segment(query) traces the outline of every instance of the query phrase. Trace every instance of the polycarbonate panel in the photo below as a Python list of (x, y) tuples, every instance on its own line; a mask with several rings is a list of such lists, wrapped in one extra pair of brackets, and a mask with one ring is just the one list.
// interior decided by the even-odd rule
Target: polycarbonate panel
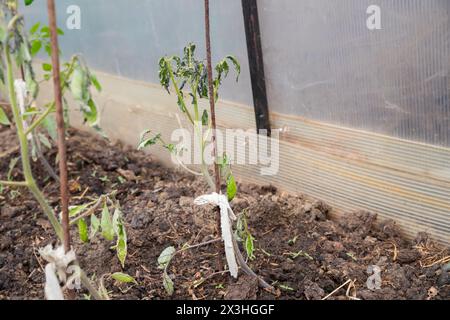
[[(450, 0), (341, 0), (337, 1), (323, 0), (258, 0), (270, 110), (339, 125), (442, 146), (450, 147)], [(381, 30), (368, 30), (366, 23), (368, 6), (377, 4), (381, 10)]]
[[(65, 34), (60, 40), (64, 59), (69, 59), (73, 53), (82, 53), (92, 68), (133, 79), (158, 83), (158, 59), (165, 55), (182, 54), (183, 47), (190, 42), (198, 44), (198, 57), (206, 57), (204, 46), (204, 12), (203, 1), (193, 0), (56, 0), (59, 26), (64, 30)], [(217, 62), (221, 58), (229, 54), (236, 55), (242, 65), (242, 74), (237, 85), (233, 74), (224, 83), (221, 98), (252, 106), (252, 96), (241, 4), (241, 0), (227, 0), (225, 1), (211, 1), (211, 30), (213, 53), (213, 60)], [(47, 24), (46, 0), (36, 0), (32, 6), (23, 9), (29, 26), (39, 21)], [(81, 10), (81, 30), (67, 30), (66, 21), (69, 16), (66, 11), (70, 5), (78, 5)]]

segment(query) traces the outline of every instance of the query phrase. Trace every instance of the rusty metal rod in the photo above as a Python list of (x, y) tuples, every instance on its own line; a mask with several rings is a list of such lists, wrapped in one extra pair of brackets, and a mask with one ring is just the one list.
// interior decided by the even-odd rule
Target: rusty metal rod
[(205, 0), (205, 30), (206, 42), (207, 64), (208, 81), (209, 93), (210, 111), (212, 131), (212, 138), (214, 163), (215, 183), (216, 191), (219, 195), (221, 192), (221, 183), (219, 166), (217, 162), (217, 149), (216, 132), (217, 128), (216, 124), (215, 103), (215, 99), (213, 83), (212, 60), (211, 48), (210, 29), (209, 1), (210, 0)]
[(63, 239), (64, 250), (67, 252), (71, 250), (70, 228), (68, 204), (69, 200), (68, 191), (68, 181), (67, 160), (65, 136), (65, 126), (62, 99), (62, 94), (60, 76), (60, 70), (59, 51), (57, 27), (55, 1), (53, 0), (47, 0), (48, 17), (51, 36), (51, 44), (52, 54), (51, 54), (53, 70), (54, 94), (56, 110), (56, 116), (58, 139), (59, 168), (60, 180), (60, 193), (62, 217)]
[[(207, 59), (208, 84), (209, 90), (210, 114), (211, 121), (213, 150), (212, 150), (214, 161), (215, 190), (219, 195), (221, 192), (221, 185), (220, 170), (217, 161), (217, 150), (216, 129), (217, 131), (215, 108), (215, 97), (213, 83), (212, 58), (211, 49), (210, 26), (210, 19), (209, 0), (204, 0), (205, 18), (205, 39)], [(219, 237), (221, 237), (221, 223), (220, 208), (216, 207), (216, 232)], [(219, 272), (224, 269), (223, 262), (221, 255), (218, 255), (217, 260), (217, 268)], [(224, 247), (220, 241), (217, 245), (217, 249), (220, 253)]]

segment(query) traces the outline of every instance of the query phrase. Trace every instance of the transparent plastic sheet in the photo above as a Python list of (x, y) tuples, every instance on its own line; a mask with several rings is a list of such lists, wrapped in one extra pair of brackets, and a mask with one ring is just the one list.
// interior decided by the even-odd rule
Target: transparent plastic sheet
[[(277, 113), (296, 115), (315, 120), (435, 145), (450, 147), (450, 0), (404, 0), (400, 1), (384, 0), (341, 0), (337, 1), (321, 0), (258, 0), (270, 110)], [(366, 12), (369, 6), (377, 3), (381, 10), (381, 30), (368, 30), (366, 23), (370, 15)]]
[[(165, 55), (181, 55), (185, 45), (190, 42), (197, 44), (198, 57), (206, 57), (204, 46), (204, 30), (203, 1), (193, 0), (129, 0), (125, 1), (113, 0), (57, 0), (58, 22), (66, 34), (59, 39), (64, 59), (69, 59), (73, 53), (83, 53), (91, 68), (132, 79), (158, 83), (158, 60)], [(252, 96), (241, 4), (241, 0), (227, 0), (225, 1), (211, 1), (213, 62), (229, 54), (235, 55), (241, 63), (242, 74), (237, 85), (233, 76), (224, 81), (221, 98), (252, 106)], [(30, 28), (36, 22), (47, 24), (46, 0), (37, 0), (32, 6), (23, 8), (27, 19), (27, 24)], [(65, 26), (69, 14), (65, 11), (72, 5), (77, 5), (81, 11), (81, 30), (68, 30)]]

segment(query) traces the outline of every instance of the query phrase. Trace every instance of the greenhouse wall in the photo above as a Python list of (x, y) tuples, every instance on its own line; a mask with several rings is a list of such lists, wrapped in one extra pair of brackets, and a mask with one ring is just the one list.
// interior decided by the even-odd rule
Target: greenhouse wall
[[(338, 215), (357, 210), (367, 210), (399, 222), (405, 234), (413, 238), (418, 231), (428, 232), (443, 243), (450, 244), (450, 4), (445, 0), (376, 1), (381, 10), (381, 30), (368, 30), (366, 9), (375, 1), (357, 0), (330, 1), (324, 0), (259, 0), (258, 5), (271, 125), (280, 138), (280, 161), (278, 175), (261, 176), (259, 166), (236, 166), (235, 171), (242, 181), (260, 183), (270, 183), (286, 191), (303, 193), (330, 203)], [(81, 8), (82, 24), (81, 30), (67, 30), (61, 39), (62, 53), (67, 60), (75, 52), (82, 52), (89, 65), (97, 70), (104, 89), (97, 99), (102, 111), (102, 125), (109, 136), (136, 146), (141, 130), (151, 128), (167, 137), (178, 126), (176, 101), (158, 86), (158, 59), (163, 55), (180, 54), (184, 45), (191, 41), (197, 43), (200, 56), (204, 56), (202, 3), (194, 0), (151, 0), (115, 1), (59, 0), (59, 21), (62, 25), (67, 17), (66, 8), (75, 3)], [(218, 120), (221, 127), (246, 129), (256, 127), (241, 3), (237, 0), (212, 1), (213, 54), (215, 61), (227, 54), (235, 54), (242, 63), (242, 74), (238, 84), (231, 76), (226, 82), (218, 107)], [(26, 10), (29, 23), (46, 20), (46, 14), (39, 5)], [(167, 164), (171, 159), (160, 149), (153, 149), (152, 154)], [(168, 11), (175, 19), (166, 19)]]

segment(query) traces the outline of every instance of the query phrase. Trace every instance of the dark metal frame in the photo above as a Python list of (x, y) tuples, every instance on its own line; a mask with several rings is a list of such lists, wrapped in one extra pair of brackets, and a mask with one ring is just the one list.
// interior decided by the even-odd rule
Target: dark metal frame
[(245, 29), (250, 72), (251, 78), (255, 115), (257, 130), (265, 129), (270, 137), (271, 132), (267, 94), (266, 87), (264, 65), (261, 41), (260, 28), (257, 4), (257, 0), (242, 0), (242, 5)]

